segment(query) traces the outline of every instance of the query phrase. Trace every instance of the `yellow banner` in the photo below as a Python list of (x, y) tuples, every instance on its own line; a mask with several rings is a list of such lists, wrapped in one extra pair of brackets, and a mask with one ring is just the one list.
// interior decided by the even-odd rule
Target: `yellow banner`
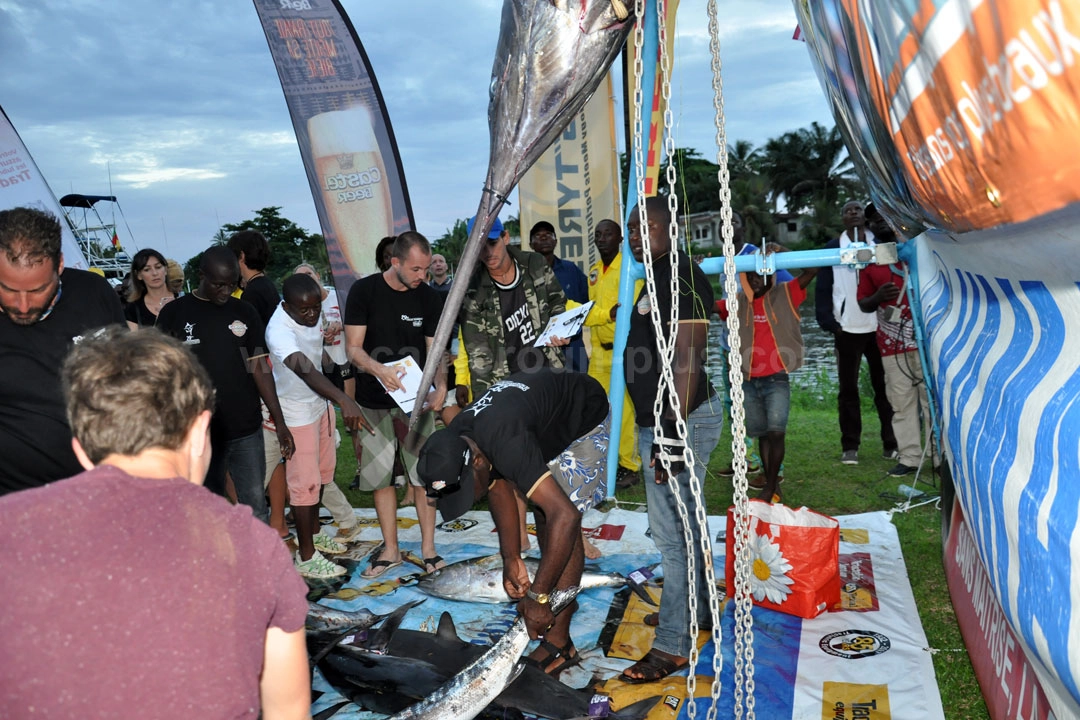
[(524, 176), (519, 184), (520, 219), (523, 248), (528, 249), (528, 231), (537, 222), (545, 220), (555, 226), (558, 239), (557, 254), (560, 258), (574, 262), (586, 273), (598, 256), (591, 239), (596, 225), (605, 218), (620, 222), (619, 189), (611, 75), (610, 71), (583, 110)]
[[(656, 66), (657, 70), (654, 79), (643, 78), (643, 83), (651, 81), (653, 85), (653, 99), (651, 111), (650, 130), (645, 149), (645, 196), (649, 197), (657, 195), (663, 143), (663, 116), (666, 108), (662, 92), (662, 77), (660, 71), (660, 58), (658, 45)], [(678, 0), (670, 0), (666, 3), (665, 26), (665, 42), (669, 64), (669, 73), (674, 72), (674, 45), (676, 14), (678, 7)], [(632, 100), (634, 81), (633, 77), (636, 58), (636, 48), (632, 41), (628, 45), (626, 75), (629, 80), (630, 95)], [(647, 3), (647, 12), (655, 12), (653, 3)], [(627, 112), (633, 112), (628, 107)]]

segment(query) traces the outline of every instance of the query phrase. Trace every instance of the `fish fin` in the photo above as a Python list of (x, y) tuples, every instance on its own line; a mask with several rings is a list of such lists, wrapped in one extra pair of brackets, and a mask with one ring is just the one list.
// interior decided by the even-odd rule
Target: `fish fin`
[(449, 612), (443, 612), (440, 618), (436, 631), (436, 635), (440, 638), (448, 640), (460, 640), (455, 624)]
[(658, 607), (658, 602), (654, 600), (645, 588), (643, 583), (638, 583), (628, 576), (626, 579), (626, 584), (631, 590), (631, 591), (650, 606)]
[(382, 622), (368, 646), (373, 652), (384, 652), (393, 634), (400, 626), (407, 612), (423, 600), (406, 603), (396, 609)]

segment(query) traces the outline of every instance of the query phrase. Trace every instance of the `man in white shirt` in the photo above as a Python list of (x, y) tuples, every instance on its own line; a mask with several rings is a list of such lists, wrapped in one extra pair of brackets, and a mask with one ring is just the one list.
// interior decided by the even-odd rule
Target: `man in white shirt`
[[(896, 458), (897, 443), (892, 428), (892, 409), (886, 395), (883, 365), (876, 341), (877, 320), (875, 314), (863, 312), (857, 303), (858, 271), (845, 266), (824, 267), (818, 274), (816, 289), (816, 318), (822, 329), (833, 334), (838, 368), (838, 407), (842, 450), (841, 463), (851, 465), (858, 464), (858, 451), (861, 439), (862, 426), (858, 379), (862, 358), (867, 358), (875, 404), (880, 422), (884, 458)], [(874, 245), (873, 234), (866, 229), (863, 208), (858, 201), (850, 201), (842, 207), (842, 217), (845, 229), (840, 237), (827, 244), (826, 248), (845, 248), (854, 242)]]
[(286, 464), (286, 480), (295, 519), (299, 550), (295, 559), (297, 570), (306, 577), (330, 578), (345, 574), (345, 569), (327, 560), (322, 553), (342, 552), (345, 548), (321, 532), (316, 534), (318, 506), (322, 487), (333, 482), (336, 460), (334, 437), (334, 416), (330, 402), (340, 405), (345, 424), (355, 431), (361, 427), (371, 431), (355, 401), (333, 385), (321, 372), (323, 337), (320, 322), (322, 307), (321, 289), (316, 281), (307, 275), (296, 274), (283, 283), (283, 301), (271, 318), (266, 331), (278, 395), (286, 425), (293, 434), (296, 449)]

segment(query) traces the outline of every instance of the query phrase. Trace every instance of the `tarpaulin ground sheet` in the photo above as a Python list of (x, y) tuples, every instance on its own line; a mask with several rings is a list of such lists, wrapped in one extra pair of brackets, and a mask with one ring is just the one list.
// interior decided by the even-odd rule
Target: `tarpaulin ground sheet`
[[(843, 586), (841, 606), (810, 621), (757, 607), (753, 611), (755, 714), (759, 719), (944, 718), (929, 650), (912, 595), (895, 528), (885, 512), (841, 516), (840, 569)], [(424, 599), (424, 603), (408, 611), (401, 628), (433, 631), (443, 611), (451, 614), (461, 639), (483, 645), (491, 644), (514, 622), (515, 606), (452, 601), (427, 596), (413, 585), (420, 568), (420, 532), (412, 507), (399, 510), (399, 543), (408, 561), (371, 581), (360, 576), (381, 538), (373, 510), (357, 510), (365, 528), (345, 556), (335, 558), (351, 569), (344, 584), (312, 585), (312, 598), (332, 608), (388, 613), (409, 601)], [(686, 718), (686, 672), (656, 683), (629, 686), (612, 679), (650, 648), (653, 630), (642, 621), (651, 608), (626, 588), (601, 588), (580, 593), (570, 634), (584, 661), (563, 673), (560, 680), (571, 687), (603, 686), (616, 710), (653, 696), (657, 701), (648, 718)], [(652, 570), (654, 576), (644, 587), (658, 600), (663, 588), (659, 554), (648, 535), (647, 515), (622, 508), (603, 512), (591, 510), (583, 517), (583, 528), (604, 555), (587, 568), (627, 575), (638, 569)], [(440, 525), (436, 535), (437, 551), (450, 563), (499, 552), (490, 514), (474, 511), (453, 522)], [(722, 608), (720, 718), (733, 717), (734, 653), (733, 602)], [(312, 714), (329, 713), (336, 720), (383, 717), (350, 704), (315, 671)], [(714, 645), (709, 634), (700, 634), (701, 656), (696, 672), (698, 717), (706, 717), (713, 674)], [(724, 516), (709, 517), (717, 580), (724, 578)]]

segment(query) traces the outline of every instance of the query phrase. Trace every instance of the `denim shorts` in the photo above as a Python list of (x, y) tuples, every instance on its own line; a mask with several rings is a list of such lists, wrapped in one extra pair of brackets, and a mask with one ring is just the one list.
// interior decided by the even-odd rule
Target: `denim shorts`
[(743, 382), (742, 386), (744, 397), (745, 420), (747, 436), (760, 438), (770, 432), (785, 432), (788, 421), (790, 406), (790, 390), (788, 374), (782, 372), (767, 376), (756, 378)]

